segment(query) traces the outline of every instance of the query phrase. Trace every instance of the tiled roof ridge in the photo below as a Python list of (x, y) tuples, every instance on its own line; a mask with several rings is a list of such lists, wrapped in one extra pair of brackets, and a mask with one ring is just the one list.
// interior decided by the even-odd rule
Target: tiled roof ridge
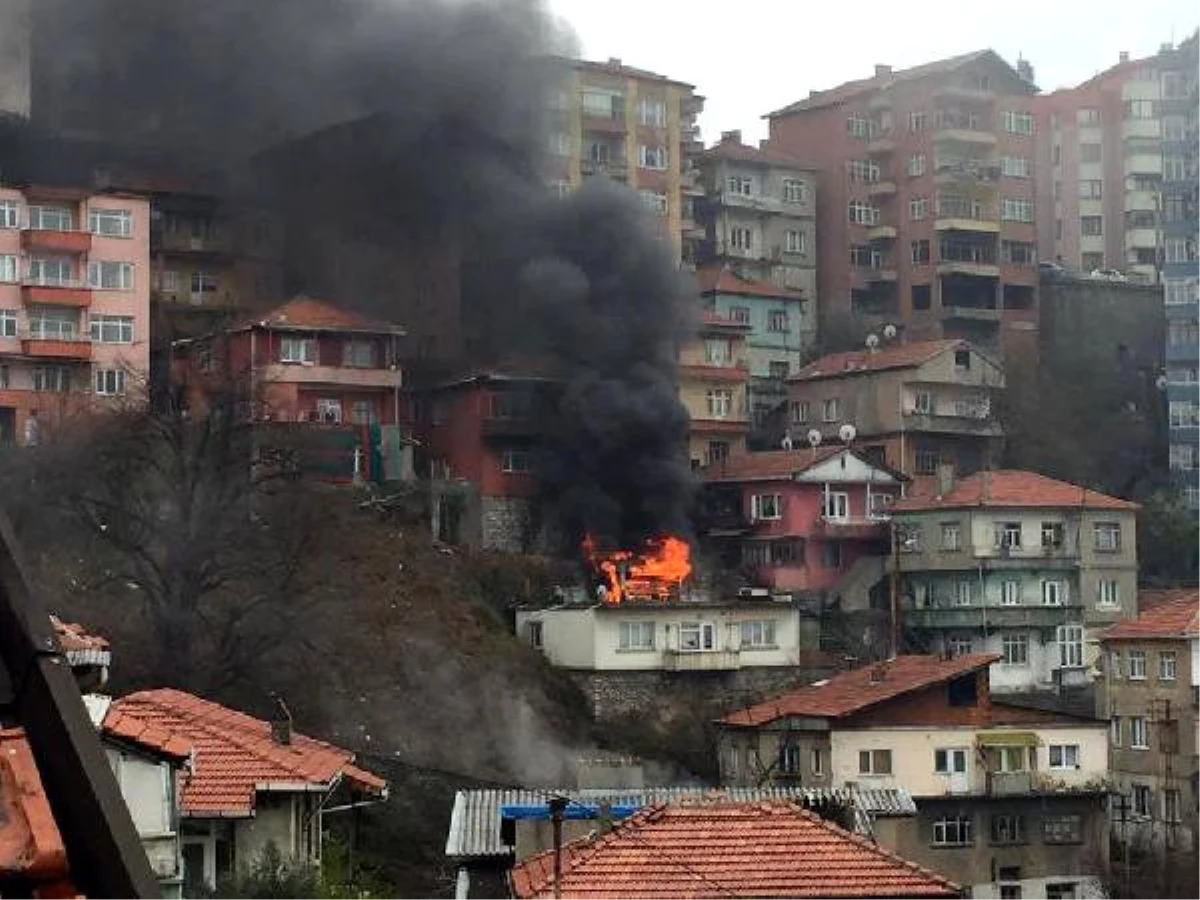
[(1187, 593), (1181, 596), (1169, 598), (1141, 612), (1134, 618), (1119, 622), (1107, 629), (1103, 636), (1105, 640), (1173, 639), (1193, 637), (1200, 635), (1200, 603), (1197, 598), (1200, 593), (1196, 588), (1183, 588)]
[[(907, 342), (878, 348), (873, 351), (865, 347), (851, 350), (828, 353), (805, 364), (795, 376), (788, 380), (803, 380), (811, 378), (849, 374), (881, 368), (880, 363), (891, 363), (890, 367), (913, 367), (921, 365), (939, 354), (954, 347), (970, 344), (964, 338), (951, 338)], [(844, 369), (845, 362), (855, 358), (861, 358), (868, 361), (874, 360), (877, 366), (860, 369)], [(923, 350), (929, 351), (923, 355), (907, 358)], [(904, 361), (892, 363), (892, 359), (901, 359)]]

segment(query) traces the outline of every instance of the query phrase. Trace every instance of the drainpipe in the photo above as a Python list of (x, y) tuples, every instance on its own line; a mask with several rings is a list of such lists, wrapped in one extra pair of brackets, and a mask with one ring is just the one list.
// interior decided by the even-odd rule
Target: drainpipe
[(553, 830), (553, 854), (554, 886), (553, 892), (555, 900), (560, 900), (562, 895), (561, 888), (562, 864), (562, 828), (567, 799), (562, 797), (552, 797), (549, 801)]

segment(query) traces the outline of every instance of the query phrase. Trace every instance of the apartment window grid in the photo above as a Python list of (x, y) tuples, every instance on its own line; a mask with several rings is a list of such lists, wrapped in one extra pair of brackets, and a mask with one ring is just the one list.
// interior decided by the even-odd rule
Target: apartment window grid
[(785, 233), (785, 252), (792, 254), (802, 254), (806, 252), (805, 232), (797, 230), (787, 230)]
[(663, 146), (654, 146), (640, 145), (639, 150), (639, 163), (641, 168), (652, 170), (665, 170), (669, 168), (669, 156), (667, 148)]
[(0, 228), (9, 229), (14, 229), (19, 228), (20, 222), (20, 207), (15, 201), (0, 201)]
[(1080, 765), (1080, 747), (1076, 744), (1051, 744), (1048, 749), (1048, 760), (1050, 769), (1066, 770), (1078, 769)]
[(342, 363), (343, 367), (364, 368), (374, 368), (377, 364), (376, 346), (372, 341), (346, 341), (343, 345), (343, 356)]
[(1026, 842), (1025, 818), (1018, 814), (996, 814), (991, 816), (990, 823), (990, 843), (996, 845), (1017, 844)]
[(626, 651), (646, 651), (655, 649), (655, 623), (650, 621), (625, 621), (618, 624), (618, 649)]
[(809, 423), (810, 409), (810, 405), (808, 401), (792, 401), (791, 408), (792, 420), (793, 424), (801, 425)]
[(1182, 401), (1171, 400), (1168, 404), (1168, 418), (1170, 427), (1176, 428), (1187, 427), (1193, 427), (1200, 423), (1200, 405), (1195, 401), (1190, 400)]
[(1145, 680), (1147, 676), (1146, 653), (1144, 650), (1130, 650), (1128, 654), (1128, 678), (1131, 680)]
[(1111, 747), (1118, 748), (1122, 746), (1123, 734), (1123, 721), (1120, 716), (1112, 715), (1110, 719), (1109, 739)]
[(19, 272), (18, 257), (14, 255), (0, 255), (0, 282), (16, 283), (19, 279)]
[(828, 398), (822, 401), (822, 420), (826, 423), (832, 423), (838, 420), (840, 413), (840, 403), (838, 398)]
[(12, 310), (0, 310), (0, 338), (16, 338), (18, 333), (18, 322), (17, 313)]
[(845, 492), (828, 491), (824, 494), (822, 500), (822, 517), (827, 520), (843, 521), (848, 518), (849, 495)]
[(1001, 156), (1001, 173), (1003, 177), (1026, 179), (1031, 178), (1032, 166), (1032, 162), (1029, 158), (1023, 157), (1017, 157)]
[(935, 820), (933, 824), (933, 836), (932, 843), (936, 846), (967, 846), (973, 844), (972, 831), (973, 820), (968, 816), (947, 816)]
[(865, 202), (857, 200), (851, 200), (848, 205), (848, 216), (850, 223), (859, 225), (872, 226), (878, 223), (879, 216), (879, 210), (875, 207)]
[(1024, 666), (1028, 664), (1029, 636), (1024, 633), (1004, 633), (1001, 640), (1001, 664), (1011, 666)]
[(1061, 668), (1082, 668), (1084, 661), (1083, 649), (1084, 645), (1084, 630), (1082, 625), (1063, 625), (1056, 628), (1056, 639), (1059, 649), (1059, 663)]
[(995, 547), (1003, 549), (1020, 549), (1022, 545), (1022, 528), (1020, 522), (1002, 522), (995, 525), (993, 530)]
[(1001, 218), (1006, 221), (1029, 222), (1034, 222), (1034, 205), (1032, 199), (1005, 197), (1001, 201)]
[(756, 494), (751, 496), (751, 519), (756, 521), (763, 520), (780, 520), (782, 516), (782, 496), (778, 494)]
[(961, 529), (959, 523), (955, 522), (953, 523), (942, 523), (941, 528), (941, 550), (949, 552), (959, 551), (961, 548)]
[(751, 251), (753, 247), (753, 233), (751, 228), (734, 226), (730, 228), (729, 235), (729, 239), (731, 247), (738, 250), (747, 251)]
[(1003, 109), (1001, 118), (1003, 131), (1012, 134), (1029, 136), (1034, 134), (1034, 116), (1030, 113)]
[(89, 324), (91, 341), (102, 343), (108, 343), (129, 344), (133, 342), (133, 318), (125, 316), (105, 315), (94, 314), (90, 318)]
[(351, 410), (350, 419), (351, 423), (359, 425), (368, 425), (377, 423), (379, 419), (375, 403), (369, 400), (356, 400), (351, 402)]
[(89, 211), (89, 231), (94, 234), (110, 237), (130, 237), (132, 233), (132, 215), (129, 210), (121, 209), (97, 208)]
[(706, 408), (709, 419), (727, 419), (732, 413), (732, 390), (719, 388), (706, 391)]
[(1158, 655), (1158, 680), (1163, 681), (1175, 681), (1177, 669), (1177, 657), (1175, 651), (1160, 651)]
[(908, 158), (907, 167), (907, 173), (909, 177), (919, 177), (925, 174), (927, 169), (927, 156), (922, 153), (912, 155)]
[(922, 110), (914, 110), (909, 113), (909, 130), (913, 133), (923, 131), (927, 128), (928, 122), (928, 117), (926, 111)]
[(1042, 823), (1043, 841), (1048, 844), (1066, 844), (1083, 843), (1082, 817), (1076, 813), (1071, 815), (1053, 815), (1044, 817)]
[(1066, 582), (1057, 580), (1044, 580), (1041, 585), (1042, 587), (1042, 604), (1045, 606), (1062, 606), (1066, 601), (1067, 591)]
[(924, 219), (928, 216), (928, 198), (922, 197), (915, 197), (910, 200), (910, 220), (917, 221)]
[(892, 751), (888, 749), (859, 750), (859, 775), (890, 775), (892, 771)]
[(524, 449), (507, 449), (502, 452), (501, 459), (501, 471), (506, 474), (526, 474), (532, 471), (532, 462), (531, 453)]
[(928, 265), (931, 261), (931, 242), (927, 239), (919, 239), (911, 242), (910, 247), (910, 262), (914, 265)]
[(1167, 279), (1164, 284), (1165, 304), (1170, 305), (1188, 305), (1200, 302), (1200, 279), (1194, 278), (1186, 279)]
[(119, 369), (99, 369), (94, 370), (94, 391), (97, 395), (108, 396), (118, 396), (126, 393), (126, 372)]
[(727, 191), (731, 194), (748, 197), (753, 196), (755, 192), (755, 184), (753, 178), (745, 175), (731, 175), (726, 179)]
[(1119, 586), (1119, 581), (1115, 579), (1100, 579), (1097, 583), (1097, 605), (1105, 607), (1116, 607), (1120, 605)]
[(856, 115), (847, 116), (846, 123), (846, 128), (847, 134), (853, 137), (861, 139), (869, 139), (872, 130), (870, 122), (867, 118)]
[(1131, 749), (1140, 750), (1149, 750), (1149, 732), (1147, 719), (1142, 716), (1133, 716), (1129, 718), (1129, 745)]
[(771, 620), (763, 620), (759, 621), (745, 621), (740, 624), (740, 644), (742, 648), (755, 649), (774, 648), (776, 644), (775, 622)]
[(61, 366), (43, 366), (34, 368), (33, 375), (34, 392), (52, 392), (61, 393), (70, 391), (70, 374), (68, 368)]
[(798, 179), (784, 179), (783, 184), (783, 196), (784, 202), (800, 204), (808, 201), (808, 187), (805, 181)]
[(790, 329), (789, 316), (787, 311), (774, 310), (770, 312), (768, 316), (768, 330), (775, 333), (787, 333)]
[(1000, 600), (1002, 606), (1017, 606), (1021, 604), (1021, 585), (1019, 581), (1015, 580), (1006, 580), (1001, 582)]
[(1132, 797), (1133, 815), (1142, 818), (1150, 818), (1152, 807), (1152, 793), (1149, 785), (1139, 784), (1132, 784), (1131, 789)]
[(315, 365), (318, 359), (317, 350), (317, 342), (310, 338), (285, 337), (280, 340), (280, 349), (279, 358), (281, 363), (311, 365)]
[(28, 220), (30, 229), (38, 230), (69, 231), (74, 230), (74, 216), (69, 208), (57, 206), (46, 206), (37, 205), (28, 207)]
[(1112, 523), (1104, 522), (1094, 524), (1094, 548), (1100, 552), (1118, 552), (1121, 548), (1121, 528), (1119, 523)]

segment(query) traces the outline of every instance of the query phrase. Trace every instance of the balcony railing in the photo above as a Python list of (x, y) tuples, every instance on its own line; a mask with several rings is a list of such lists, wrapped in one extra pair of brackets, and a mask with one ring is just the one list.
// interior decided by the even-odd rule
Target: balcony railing
[(25, 355), (40, 358), (83, 361), (91, 360), (92, 346), (90, 337), (56, 331), (32, 329), (24, 332), (21, 337), (22, 351)]
[(668, 671), (682, 672), (687, 671), (728, 671), (740, 669), (740, 656), (738, 650), (719, 650), (689, 651), (668, 649), (663, 651), (663, 668)]
[(990, 772), (986, 773), (987, 792), (990, 796), (997, 797), (1027, 795), (1033, 791), (1033, 772)]
[(86, 253), (92, 248), (92, 234), (86, 231), (28, 228), (23, 229), (21, 237), (22, 247), (27, 250), (41, 250), (75, 254)]
[(923, 607), (907, 611), (904, 619), (911, 628), (933, 630), (978, 630), (984, 628), (1023, 628), (1046, 629), (1077, 622), (1083, 608), (1079, 605), (1049, 606), (1020, 605), (1016, 606), (960, 606), (947, 603)]
[(826, 536), (847, 538), (854, 537), (886, 537), (886, 526), (891, 517), (885, 513), (874, 513), (868, 516), (844, 517), (833, 517), (818, 515), (815, 522), (815, 532)]

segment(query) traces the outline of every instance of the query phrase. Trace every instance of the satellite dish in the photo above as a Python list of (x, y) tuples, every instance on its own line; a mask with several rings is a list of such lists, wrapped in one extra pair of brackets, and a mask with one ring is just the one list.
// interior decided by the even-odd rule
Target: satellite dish
[(875, 349), (879, 343), (879, 337), (873, 333), (866, 336), (865, 343), (869, 349)]
[(856, 436), (857, 432), (855, 427), (851, 424), (844, 424), (839, 429), (839, 437), (842, 442), (849, 444)]
[(890, 340), (896, 337), (897, 331), (896, 326), (889, 323), (883, 327), (883, 335), (886, 340)]
[(793, 450), (793, 441), (790, 433), (785, 433), (785, 434), (781, 442), (782, 449), (787, 450)]
[(821, 444), (822, 440), (822, 435), (820, 431), (816, 429), (811, 429), (807, 434), (807, 439), (810, 445), (815, 448)]

